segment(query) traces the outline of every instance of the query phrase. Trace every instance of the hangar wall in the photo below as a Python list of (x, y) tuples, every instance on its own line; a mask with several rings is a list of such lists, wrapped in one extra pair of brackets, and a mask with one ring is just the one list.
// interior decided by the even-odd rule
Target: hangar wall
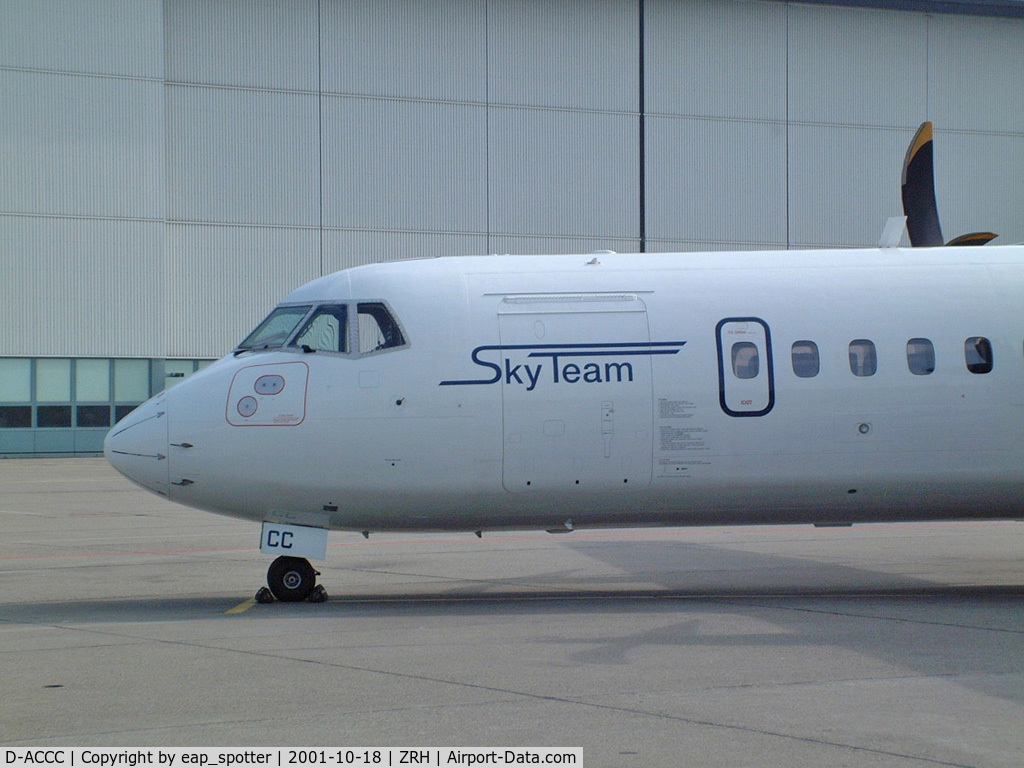
[(51, 375), (68, 376), (67, 407), (77, 405), (78, 359), (106, 360), (110, 408), (116, 407), (117, 360), (148, 360), (152, 391), (232, 347), (285, 292), (321, 274), (360, 263), (420, 256), (500, 252), (657, 251), (873, 245), (887, 216), (899, 214), (899, 168), (908, 141), (922, 119), (936, 122), (937, 193), (946, 236), (989, 227), (1005, 242), (1024, 241), (1024, 99), (1024, 20), (746, 0), (435, 0), (88, 0), (0, 0), (0, 233), (5, 288), (0, 308), (0, 405), (26, 407), (34, 430)]

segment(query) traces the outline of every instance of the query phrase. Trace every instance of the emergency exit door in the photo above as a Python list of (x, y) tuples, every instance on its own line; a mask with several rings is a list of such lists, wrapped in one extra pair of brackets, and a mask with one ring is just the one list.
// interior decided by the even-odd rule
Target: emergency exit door
[(736, 417), (752, 417), (763, 416), (770, 412), (774, 404), (774, 379), (770, 331), (766, 322), (758, 318), (727, 318), (720, 321), (716, 328), (719, 374), (720, 405), (726, 414)]

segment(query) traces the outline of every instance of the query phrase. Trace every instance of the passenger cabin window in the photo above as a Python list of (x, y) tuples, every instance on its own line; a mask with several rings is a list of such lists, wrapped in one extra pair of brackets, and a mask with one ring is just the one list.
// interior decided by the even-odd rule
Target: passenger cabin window
[(935, 371), (935, 357), (934, 346), (930, 340), (923, 338), (914, 338), (907, 341), (907, 361), (910, 372), (915, 375), (929, 375)]
[(793, 370), (796, 376), (802, 378), (811, 378), (817, 376), (820, 370), (820, 364), (819, 351), (816, 343), (806, 340), (800, 340), (793, 343), (791, 353)]
[(311, 305), (278, 307), (237, 347), (237, 351), (273, 348), (283, 346), (310, 309)]
[(347, 327), (347, 305), (322, 305), (317, 307), (293, 343), (307, 351), (318, 351), (340, 353), (348, 352)]
[(856, 339), (849, 344), (849, 359), (851, 371), (858, 377), (871, 377), (877, 372), (877, 359), (875, 346), (872, 341), (864, 339)]
[(994, 362), (991, 342), (986, 337), (971, 337), (965, 340), (965, 360), (968, 371), (974, 374), (986, 374), (992, 371)]
[(358, 304), (358, 321), (359, 352), (363, 354), (404, 346), (406, 342), (397, 321), (382, 302), (368, 302)]
[(732, 345), (731, 351), (732, 369), (735, 376), (740, 379), (752, 379), (757, 377), (759, 372), (759, 358), (757, 346), (750, 342), (737, 342)]

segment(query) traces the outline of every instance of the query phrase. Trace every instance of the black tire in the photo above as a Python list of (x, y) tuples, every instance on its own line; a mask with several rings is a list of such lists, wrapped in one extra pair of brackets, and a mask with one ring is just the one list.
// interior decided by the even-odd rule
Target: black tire
[(306, 559), (281, 556), (273, 562), (268, 570), (267, 579), (270, 590), (280, 602), (296, 602), (306, 599), (315, 586), (316, 571)]

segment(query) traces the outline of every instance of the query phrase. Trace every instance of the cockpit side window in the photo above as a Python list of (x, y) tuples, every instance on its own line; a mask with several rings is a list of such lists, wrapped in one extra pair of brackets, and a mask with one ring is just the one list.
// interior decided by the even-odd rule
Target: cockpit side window
[(301, 330), (293, 343), (307, 351), (319, 351), (339, 353), (348, 353), (347, 314), (347, 305), (324, 305), (318, 306)]
[(236, 348), (240, 351), (259, 349), (277, 348), (284, 345), (295, 329), (311, 309), (311, 305), (299, 305), (278, 307)]
[(357, 304), (358, 312), (357, 320), (358, 324), (359, 352), (365, 354), (404, 346), (406, 341), (398, 323), (392, 314), (383, 302), (365, 302)]

